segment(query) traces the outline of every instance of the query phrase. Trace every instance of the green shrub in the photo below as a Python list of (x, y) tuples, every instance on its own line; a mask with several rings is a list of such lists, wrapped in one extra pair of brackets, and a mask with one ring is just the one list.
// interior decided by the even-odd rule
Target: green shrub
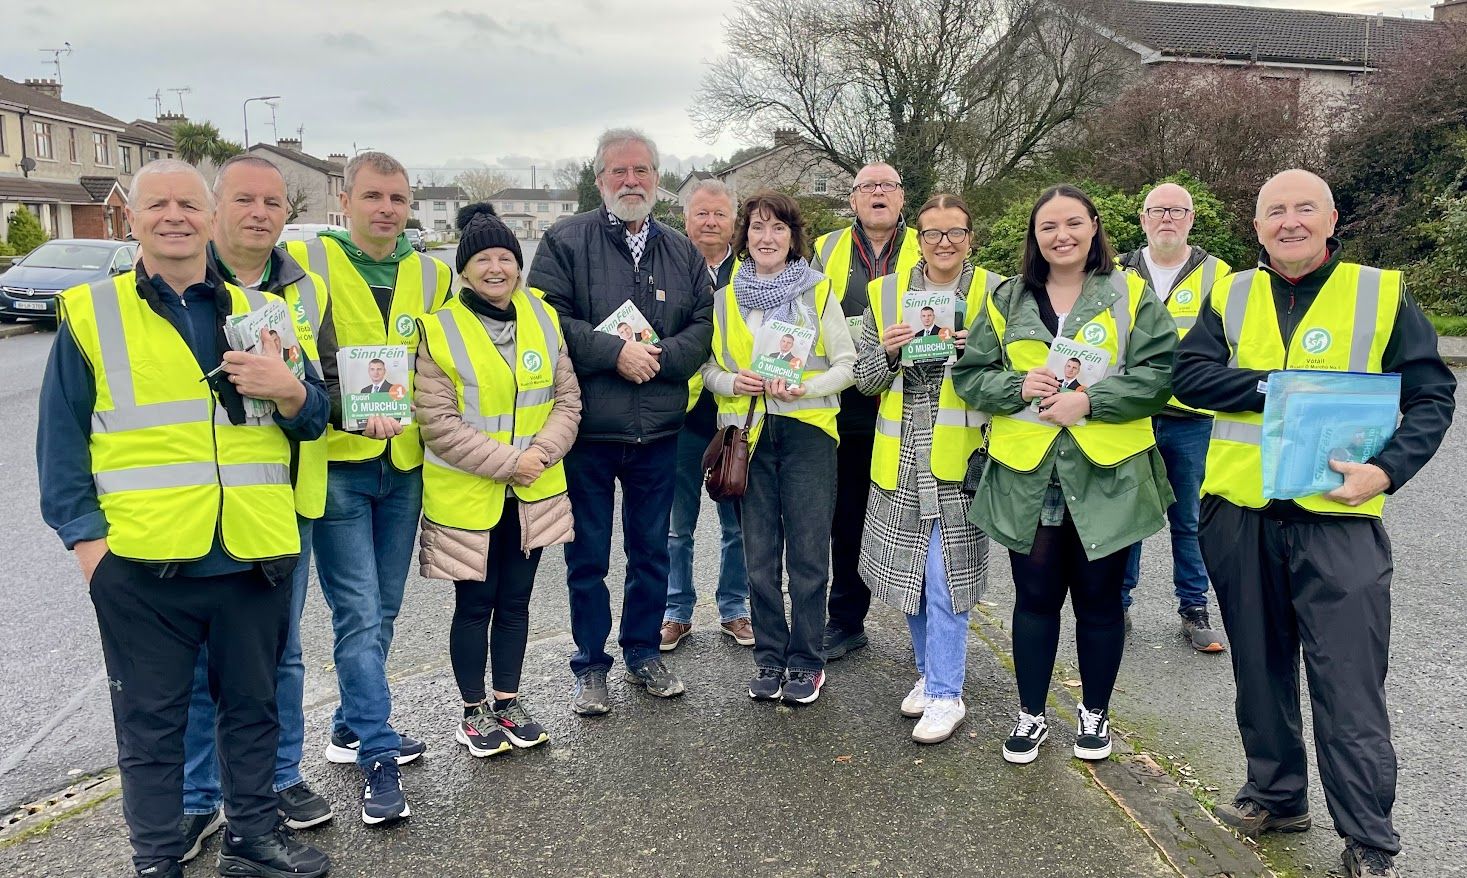
[(38, 219), (24, 207), (18, 207), (9, 217), (7, 229), (7, 240), (15, 255), (25, 255), (48, 239)]
[(1420, 225), (1420, 230), (1436, 243), (1428, 257), (1409, 266), (1406, 270), (1407, 289), (1427, 312), (1451, 317), (1467, 315), (1467, 191), (1458, 190), (1438, 197), (1433, 205), (1436, 218)]

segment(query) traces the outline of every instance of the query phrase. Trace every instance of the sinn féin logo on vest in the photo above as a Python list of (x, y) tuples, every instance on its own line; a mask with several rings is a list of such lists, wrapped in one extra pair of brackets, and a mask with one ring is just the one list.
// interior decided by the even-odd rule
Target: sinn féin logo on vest
[(1328, 350), (1332, 342), (1331, 334), (1325, 328), (1316, 327), (1305, 330), (1301, 343), (1305, 352), (1315, 355), (1321, 354)]
[(415, 326), (415, 322), (413, 318), (406, 314), (398, 316), (394, 327), (401, 337), (408, 338), (412, 336)]
[(526, 371), (532, 373), (539, 372), (543, 364), (543, 360), (541, 356), (537, 351), (532, 350), (528, 350), (523, 353), (521, 360), (523, 366)]
[(1107, 331), (1105, 327), (1098, 323), (1092, 322), (1087, 324), (1082, 328), (1081, 337), (1084, 342), (1093, 345), (1098, 345), (1104, 343), (1107, 337)]
[(1174, 297), (1177, 303), (1184, 306), (1189, 305), (1193, 302), (1195, 295), (1193, 291), (1184, 289), (1177, 291)]

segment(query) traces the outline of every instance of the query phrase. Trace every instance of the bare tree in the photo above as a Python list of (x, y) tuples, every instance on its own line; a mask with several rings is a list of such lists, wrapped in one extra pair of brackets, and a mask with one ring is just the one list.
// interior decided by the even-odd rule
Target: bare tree
[(512, 175), (496, 169), (482, 168), (461, 171), (452, 181), (465, 191), (471, 201), (481, 201), (486, 200), (503, 189), (514, 187), (517, 181)]
[(304, 213), (309, 209), (309, 193), (304, 186), (287, 181), (287, 205), (288, 211), (286, 223), (294, 223)]
[(1090, 0), (1067, 0), (1063, 7), (1048, 0), (891, 0), (881, 4), (860, 0), (751, 0), (725, 25), (728, 54), (714, 63), (703, 82), (690, 115), (706, 137), (729, 131), (747, 140), (767, 140), (777, 128), (791, 128), (833, 163), (854, 174), (866, 161), (889, 160), (903, 176), (911, 203), (919, 203), (942, 180), (953, 185), (976, 182), (1012, 169), (1042, 149), (1054, 132), (1101, 98), (1125, 64), (1113, 45), (1071, 5)]

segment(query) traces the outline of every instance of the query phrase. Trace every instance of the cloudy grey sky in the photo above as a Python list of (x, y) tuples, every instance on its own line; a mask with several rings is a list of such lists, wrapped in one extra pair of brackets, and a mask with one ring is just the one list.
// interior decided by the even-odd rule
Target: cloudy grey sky
[[(685, 158), (728, 154), (743, 144), (727, 138), (711, 144), (700, 139), (686, 112), (707, 61), (722, 53), (722, 19), (737, 8), (735, 0), (360, 0), (176, 2), (172, 0), (86, 0), (68, 5), (34, 0), (5, 0), (5, 39), (0, 44), (0, 74), (15, 80), (50, 75), (49, 50), (69, 41), (74, 51), (62, 59), (64, 97), (126, 120), (153, 117), (152, 94), (161, 88), (167, 110), (179, 107), (171, 88), (191, 87), (182, 104), (189, 118), (213, 120), (230, 139), (241, 139), (241, 101), (255, 95), (282, 94), (277, 113), (281, 137), (303, 125), (305, 150), (320, 155), (364, 146), (387, 150), (413, 167), (478, 164), (518, 167), (588, 154), (599, 130), (616, 123), (640, 126), (653, 135), (665, 153)], [(1428, 16), (1432, 0), (1249, 0), (1248, 5)], [(269, 109), (250, 104), (251, 140), (271, 139)]]

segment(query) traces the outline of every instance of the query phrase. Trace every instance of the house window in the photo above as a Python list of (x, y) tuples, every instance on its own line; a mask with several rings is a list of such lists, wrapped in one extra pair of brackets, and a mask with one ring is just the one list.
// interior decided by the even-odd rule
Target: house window
[(539, 223), (539, 229), (544, 232), (550, 228), (551, 224), (548, 220), (540, 220)]
[(51, 124), (37, 121), (33, 123), (36, 158), (54, 160), (54, 155)]
[(94, 149), (94, 160), (97, 165), (106, 166), (111, 166), (110, 147), (107, 134), (100, 132), (93, 132), (92, 137)]
[(445, 211), (447, 207), (446, 201), (433, 201), (433, 209), (436, 211)]
[(420, 209), (420, 201), (413, 201), (411, 204), (411, 209), (415, 211)]
[(536, 202), (536, 211), (540, 213), (548, 213), (550, 208), (549, 202)]
[(563, 202), (562, 205), (562, 210), (566, 212), (571, 212), (575, 210), (575, 205), (570, 202)]
[(828, 188), (828, 180), (824, 177), (819, 177), (814, 181), (813, 188), (813, 193), (819, 195), (823, 195), (827, 194)]
[(80, 164), (77, 139), (77, 133), (75, 128), (69, 128), (69, 159), (71, 163)]
[(6, 127), (4, 114), (0, 114), (0, 155), (4, 155), (8, 154), (6, 136), (5, 137)]
[(148, 150), (147, 153), (149, 162), (157, 160), (160, 158), (160, 154), (158, 150)]
[(447, 220), (443, 219), (436, 219), (434, 222), (435, 229), (441, 231), (447, 230), (449, 226)]
[(119, 152), (121, 172), (125, 174), (131, 174), (133, 169), (132, 162), (132, 151), (130, 147), (124, 146), (119, 146)]

